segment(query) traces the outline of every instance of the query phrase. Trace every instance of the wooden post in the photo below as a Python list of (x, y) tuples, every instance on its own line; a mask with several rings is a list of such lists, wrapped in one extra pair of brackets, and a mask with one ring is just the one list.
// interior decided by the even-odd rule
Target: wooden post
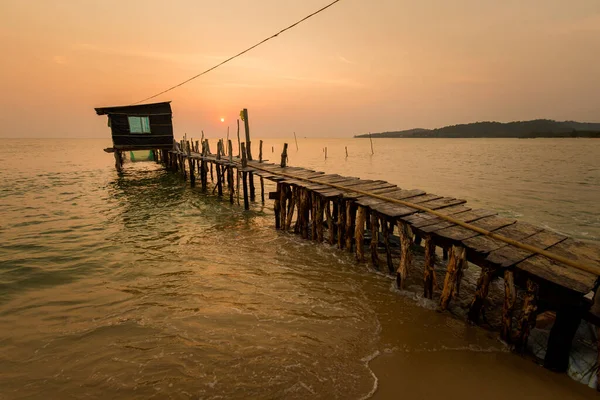
[(283, 191), (281, 182), (277, 182), (276, 192), (274, 202), (275, 227), (277, 229), (282, 229), (280, 217), (281, 217), (281, 205), (280, 207), (281, 192)]
[(520, 352), (524, 352), (526, 348), (527, 343), (530, 332), (535, 326), (537, 310), (538, 292), (539, 288), (537, 283), (530, 279), (527, 279), (527, 289), (524, 298), (522, 307), (523, 311), (515, 341), (515, 349)]
[(566, 306), (559, 308), (556, 312), (556, 318), (550, 333), (544, 363), (545, 368), (555, 372), (566, 372), (568, 369), (570, 352), (573, 340), (581, 322), (582, 316), (582, 309), (578, 306)]
[(354, 236), (355, 238), (356, 254), (355, 252), (357, 261), (362, 262), (365, 260), (364, 255), (364, 235), (366, 219), (366, 208), (363, 206), (358, 206), (355, 224), (355, 232)]
[(254, 176), (253, 172), (248, 172), (249, 179), (250, 195), (250, 199), (251, 201), (255, 201), (255, 188), (253, 176)]
[(245, 210), (249, 210), (248, 188), (247, 177), (247, 171), (245, 171), (245, 168), (247, 168), (247, 161), (246, 154), (245, 143), (241, 143), (242, 165), (242, 172), (243, 188), (244, 204), (244, 208)]
[(377, 212), (373, 211), (371, 213), (371, 241), (370, 245), (371, 255), (372, 264), (375, 269), (379, 270), (380, 268), (378, 253), (377, 253), (379, 241), (379, 216)]
[(434, 285), (435, 279), (435, 273), (434, 269), (435, 265), (435, 245), (433, 237), (430, 234), (425, 237), (424, 249), (425, 253), (424, 280), (424, 297), (431, 299), (433, 298)]
[(301, 235), (303, 239), (309, 239), (309, 217), (310, 207), (309, 194), (308, 189), (302, 188), (300, 189), (301, 203), (301, 210), (300, 208), (301, 222), (300, 228), (301, 230)]
[(243, 117), (245, 129), (246, 145), (246, 149), (248, 162), (253, 160), (251, 152), (251, 142), (250, 135), (249, 122), (248, 111), (245, 107), (242, 112), (243, 113)]
[(445, 277), (444, 284), (440, 300), (440, 310), (446, 310), (451, 300), (455, 296), (457, 285), (458, 285), (457, 280), (459, 277), (459, 271), (463, 270), (466, 263), (466, 251), (464, 247), (460, 246), (453, 246), (447, 266), (447, 271)]
[[(225, 168), (221, 165), (216, 163), (215, 168), (216, 166), (217, 180), (217, 185), (218, 195), (220, 198), (223, 194), (222, 185), (223, 187), (223, 173), (222, 169)], [(217, 156), (217, 160), (220, 160), (222, 151), (222, 142), (219, 142), (218, 145)]]
[(345, 246), (347, 251), (351, 253), (353, 252), (353, 246), (355, 229), (356, 217), (357, 211), (355, 203), (351, 201), (346, 201), (346, 208), (345, 213), (346, 211), (345, 242), (346, 240)]
[(345, 245), (345, 225), (346, 213), (345, 200), (341, 197), (339, 197), (338, 202), (338, 213), (337, 228), (338, 248), (343, 249)]
[(287, 152), (288, 144), (286, 143), (284, 143), (283, 152), (282, 150), (281, 158), (281, 162), (280, 166), (283, 168), (285, 168), (287, 163)]
[(201, 170), (200, 174), (201, 180), (202, 190), (205, 191), (207, 190), (207, 167), (205, 159), (206, 153), (207, 153), (206, 148), (206, 143), (202, 141), (202, 151), (200, 165)]
[(481, 271), (480, 276), (478, 279), (476, 291), (475, 296), (471, 304), (470, 309), (468, 313), (468, 319), (473, 323), (477, 323), (481, 314), (481, 311), (484, 305), (485, 300), (487, 297), (489, 290), (490, 283), (497, 273), (496, 269), (488, 267), (483, 267)]
[[(392, 274), (396, 271), (393, 264), (392, 257), (390, 242), (390, 235), (393, 231), (394, 223), (390, 224), (385, 216), (382, 215), (381, 218), (382, 228), (382, 232), (386, 254), (386, 260), (388, 268), (389, 273)], [(392, 232), (389, 232), (391, 228)]]
[(327, 223), (328, 229), (328, 240), (330, 245), (333, 245), (335, 239), (334, 222), (331, 210), (331, 203), (328, 199), (327, 202), (325, 209)]
[(192, 148), (193, 144), (188, 141), (187, 144), (187, 153), (189, 169), (190, 179), (190, 183), (191, 187), (195, 187), (195, 177), (194, 173), (195, 169), (195, 162), (192, 158), (191, 156)]
[(294, 136), (297, 152), (298, 150), (298, 144), (296, 134), (294, 131)]
[(396, 276), (397, 286), (399, 289), (403, 289), (409, 270), (412, 264), (412, 259), (413, 257), (411, 248), (412, 242), (412, 231), (409, 225), (400, 221), (396, 224), (398, 225), (401, 250), (400, 264), (396, 272)]
[(287, 205), (288, 191), (290, 191), (289, 185), (282, 183), (280, 187), (279, 194), (279, 209), (280, 215), (279, 219), (280, 223), (280, 228), (285, 231), (285, 222), (287, 218)]
[(348, 150), (346, 145), (345, 148), (346, 158), (348, 158)]
[(240, 122), (238, 118), (237, 123), (237, 131), (238, 149), (238, 158), (242, 159), (241, 158), (241, 149), (240, 132)]
[(263, 140), (260, 140), (259, 143), (259, 162), (262, 163), (263, 161)]
[(326, 160), (327, 158), (327, 148), (326, 146), (324, 150), (325, 158)]
[(113, 153), (115, 160), (115, 167), (118, 172), (122, 172), (122, 163), (123, 163), (122, 159), (121, 152), (115, 149)]
[(514, 272), (507, 269), (504, 273), (505, 296), (504, 300), (502, 318), (501, 339), (509, 344), (512, 342), (512, 317), (514, 308), (516, 301), (516, 292), (514, 282)]
[(316, 203), (316, 215), (312, 218), (316, 220), (316, 228), (317, 232), (316, 239), (319, 243), (323, 242), (324, 238), (324, 229), (323, 225), (324, 215), (324, 209), (325, 199), (321, 196), (319, 194), (315, 194), (314, 200)]
[(373, 144), (371, 134), (370, 132), (369, 134), (370, 143), (371, 147), (372, 155), (374, 154)]

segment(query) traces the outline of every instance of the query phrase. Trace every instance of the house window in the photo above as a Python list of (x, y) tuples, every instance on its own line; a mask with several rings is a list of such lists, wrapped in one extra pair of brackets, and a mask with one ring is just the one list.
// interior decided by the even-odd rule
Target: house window
[(129, 116), (128, 118), (130, 133), (150, 133), (150, 128), (149, 117), (145, 117)]

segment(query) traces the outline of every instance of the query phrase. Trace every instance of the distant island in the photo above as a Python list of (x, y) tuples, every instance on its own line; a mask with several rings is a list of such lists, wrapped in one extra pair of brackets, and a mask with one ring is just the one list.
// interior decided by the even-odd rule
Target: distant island
[(506, 123), (494, 122), (479, 122), (447, 126), (441, 128), (431, 129), (416, 128), (407, 130), (355, 135), (355, 138), (396, 138), (571, 138), (575, 137), (600, 138), (600, 123), (586, 123), (571, 121), (558, 121), (542, 119), (527, 121), (519, 121)]

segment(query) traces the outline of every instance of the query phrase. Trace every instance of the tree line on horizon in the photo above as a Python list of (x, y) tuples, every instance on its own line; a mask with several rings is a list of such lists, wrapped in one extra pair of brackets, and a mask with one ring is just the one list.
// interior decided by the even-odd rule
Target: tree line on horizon
[(452, 125), (434, 129), (427, 129), (419, 128), (397, 131), (355, 135), (355, 138), (396, 138), (548, 138), (577, 137), (600, 138), (600, 123), (591, 123), (571, 121), (559, 121), (544, 119), (538, 119), (529, 121), (518, 121), (506, 123), (496, 122), (480, 122)]

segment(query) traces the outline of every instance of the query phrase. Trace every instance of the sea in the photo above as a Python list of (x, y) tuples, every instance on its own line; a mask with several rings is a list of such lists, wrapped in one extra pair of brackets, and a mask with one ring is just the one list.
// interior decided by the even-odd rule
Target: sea
[[(436, 312), (434, 303), (421, 297), (422, 275), (414, 273), (406, 290), (398, 291), (392, 278), (356, 261), (352, 254), (275, 230), (272, 201), (252, 203), (250, 212), (213, 194), (212, 185), (206, 194), (154, 162), (126, 163), (122, 175), (115, 172), (113, 156), (101, 151), (112, 144), (109, 139), (1, 139), (0, 165), (0, 399), (422, 399), (591, 398), (595, 391), (563, 375), (547, 371), (530, 358), (513, 355), (494, 330), (467, 324), (458, 312)], [(466, 199), (472, 207), (484, 208), (586, 241), (600, 242), (600, 139), (373, 139), (328, 139), (263, 138), (263, 158), (278, 162), (284, 142), (289, 144), (289, 164), (366, 179), (382, 179), (406, 188)], [(258, 155), (258, 138), (253, 140), (253, 154)]]

